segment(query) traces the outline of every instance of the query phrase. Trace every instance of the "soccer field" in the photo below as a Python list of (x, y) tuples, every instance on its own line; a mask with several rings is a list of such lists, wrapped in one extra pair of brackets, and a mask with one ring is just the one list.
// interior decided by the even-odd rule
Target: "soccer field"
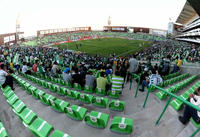
[[(76, 42), (66, 43), (58, 45), (55, 45), (53, 46), (63, 49), (69, 48), (67, 49), (72, 50), (84, 52), (90, 55), (94, 55), (98, 54), (98, 55), (107, 57), (111, 55), (109, 54), (114, 54), (114, 52), (116, 56), (124, 56), (132, 54), (143, 49), (152, 45), (152, 42), (137, 40), (132, 40), (116, 38), (106, 38), (102, 39), (97, 39), (78, 41)], [(76, 45), (77, 43), (78, 47)], [(79, 45), (81, 44), (82, 46)]]

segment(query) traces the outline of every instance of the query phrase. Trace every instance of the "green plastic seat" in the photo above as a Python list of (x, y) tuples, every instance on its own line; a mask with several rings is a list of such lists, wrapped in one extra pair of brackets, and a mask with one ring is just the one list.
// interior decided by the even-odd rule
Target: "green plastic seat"
[(0, 137), (8, 137), (8, 135), (1, 121), (0, 123)]
[(42, 82), (42, 86), (45, 88), (47, 88), (47, 83), (44, 79)]
[(119, 111), (124, 111), (125, 107), (125, 102), (124, 101), (116, 100), (111, 100), (111, 102), (109, 104), (109, 108), (110, 110)]
[(13, 95), (14, 95), (14, 92), (12, 90), (8, 90), (10, 91), (4, 93), (4, 95), (7, 99)]
[(37, 116), (33, 111), (26, 107), (27, 108), (23, 109), (21, 113), (17, 113), (17, 114), (21, 120), (25, 125), (29, 125), (33, 122), (36, 117), (37, 119)]
[(106, 91), (101, 89), (102, 88), (96, 88), (96, 94), (99, 95), (105, 96), (106, 95)]
[(108, 98), (99, 97), (95, 97), (92, 99), (92, 103), (96, 106), (106, 108), (108, 103)]
[(40, 96), (44, 96), (46, 94), (44, 92), (38, 89), (33, 92), (32, 93), (33, 97), (37, 99), (40, 99)]
[(45, 83), (46, 88), (51, 89), (51, 87), (52, 83), (50, 82), (46, 82), (46, 85)]
[(168, 95), (164, 92), (160, 91), (161, 92), (157, 92), (155, 95), (161, 100), (165, 99), (167, 96)]
[(30, 126), (27, 126), (32, 133), (37, 137), (48, 137), (48, 136), (53, 129), (53, 126), (48, 123), (40, 118), (36, 118)]
[(69, 106), (69, 103), (65, 101), (60, 99), (52, 100), (50, 98), (49, 103), (50, 105), (52, 109), (53, 109), (59, 112), (64, 112), (64, 109)]
[(108, 92), (108, 96), (112, 98), (117, 98), (118, 100), (119, 96), (119, 91), (116, 91), (112, 90)]
[(25, 89), (25, 85), (27, 82), (23, 80), (21, 80), (20, 83), (19, 83), (21, 87)]
[(190, 118), (190, 120), (192, 123), (196, 128), (200, 128), (200, 124), (195, 122), (193, 118)]
[(66, 83), (66, 81), (64, 85), (70, 88), (72, 88), (73, 87), (71, 83), (70, 82)]
[(181, 106), (182, 108), (183, 102), (180, 101), (176, 99), (172, 101), (171, 100), (170, 104), (176, 111), (180, 110)]
[(88, 94), (82, 93), (80, 94), (78, 94), (78, 100), (88, 104), (92, 103), (93, 96)]
[(68, 88), (61, 87), (60, 88), (59, 92), (56, 92), (61, 95), (66, 95), (67, 89)]
[(37, 88), (33, 86), (31, 86), (28, 88), (29, 89), (25, 91), (29, 94), (31, 94), (37, 90)]
[(61, 85), (64, 85), (65, 84), (64, 80), (60, 79), (58, 79), (58, 83)]
[(25, 90), (29, 90), (27, 89), (32, 85), (28, 83), (26, 83), (24, 84)]
[(54, 78), (52, 77), (51, 81), (55, 83), (58, 83), (58, 79), (56, 78)]
[(13, 108), (15, 113), (19, 113), (22, 112), (23, 109), (27, 107), (26, 106), (21, 100), (16, 101), (13, 105)]
[(133, 120), (128, 118), (120, 117), (117, 116), (113, 118), (110, 128), (111, 131), (118, 133), (131, 134), (133, 130)]
[(91, 86), (90, 88), (88, 85), (85, 85), (84, 90), (85, 92), (92, 93), (94, 92)]
[(14, 94), (8, 98), (7, 101), (11, 106), (18, 100), (20, 99)]
[(5, 88), (1, 88), (1, 90), (2, 90), (4, 94), (11, 90), (12, 90), (10, 86), (6, 86)]
[(189, 95), (187, 93), (183, 93), (183, 94), (179, 96), (185, 100), (188, 100), (189, 99)]
[(50, 100), (54, 100), (57, 99), (53, 96), (49, 94), (45, 94), (45, 95), (38, 94), (40, 97), (41, 102), (44, 104), (48, 105), (49, 106), (50, 105), (49, 100), (52, 99)]
[(72, 99), (78, 99), (78, 95), (81, 93), (73, 90), (69, 90), (69, 88), (66, 93), (66, 96)]
[(59, 130), (55, 130), (50, 137), (72, 137), (67, 134)]
[(40, 86), (44, 86), (43, 85), (44, 80), (40, 80), (39, 78), (38, 83)]
[(54, 92), (59, 92), (60, 89), (58, 85), (52, 84), (51, 83), (50, 90)]
[(73, 119), (82, 121), (84, 118), (87, 111), (87, 109), (76, 105), (73, 105), (69, 107), (66, 107), (64, 110), (67, 116), (68, 116)]
[(95, 111), (91, 111), (90, 113), (85, 116), (85, 122), (89, 125), (94, 126), (92, 127), (102, 128), (106, 128), (107, 124), (108, 124), (109, 116), (108, 114), (103, 113)]
[(73, 88), (80, 90), (82, 89), (80, 84), (76, 83), (74, 83), (73, 86)]

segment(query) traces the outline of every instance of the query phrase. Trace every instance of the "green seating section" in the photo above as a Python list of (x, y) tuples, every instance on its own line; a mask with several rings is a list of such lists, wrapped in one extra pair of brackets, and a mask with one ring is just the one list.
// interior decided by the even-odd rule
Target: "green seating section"
[(89, 125), (100, 128), (106, 128), (107, 124), (108, 124), (109, 116), (109, 115), (104, 113), (93, 111), (90, 112), (90, 113), (86, 115), (85, 120), (85, 122)]
[(8, 135), (4, 127), (2, 122), (0, 120), (0, 137), (8, 137)]
[(163, 80), (165, 80), (173, 78), (178, 76), (179, 74), (180, 76), (180, 71), (177, 72), (172, 74), (170, 74), (168, 75), (163, 77)]
[[(176, 82), (180, 81), (188, 77), (189, 77), (189, 73), (185, 73), (187, 74), (183, 74), (179, 76), (173, 78), (165, 81), (158, 86), (163, 87), (165, 87), (169, 85), (171, 85)], [(156, 88), (151, 86), (149, 89), (151, 90), (149, 91), (154, 91), (155, 89)]]
[[(189, 94), (194, 93), (196, 88), (200, 87), (200, 81), (197, 82), (189, 89), (180, 95), (180, 97), (184, 99), (184, 100), (188, 100), (189, 98)], [(174, 99), (174, 100), (170, 102), (170, 104), (174, 109), (178, 111), (179, 110), (180, 110), (183, 105), (183, 102), (176, 99)]]
[[(108, 98), (94, 96), (86, 93), (81, 93), (81, 92), (66, 88), (58, 86), (58, 85), (53, 84), (50, 82), (46, 82), (45, 80), (41, 80), (30, 75), (24, 75), (23, 73), (23, 76), (28, 78), (30, 79), (37, 84), (39, 83), (38, 80), (42, 82), (40, 83), (47, 83), (45, 84), (49, 86), (43, 86), (44, 84), (41, 85), (46, 88), (47, 87), (53, 92), (55, 92), (61, 95), (64, 95), (71, 99), (78, 100), (87, 104), (91, 104), (91, 103), (96, 106), (104, 108), (108, 107), (107, 106), (109, 101)], [(37, 89), (32, 86), (29, 87), (29, 92), (31, 92), (33, 96), (37, 99), (39, 99), (40, 98), (42, 102), (47, 105), (50, 105), (48, 100), (49, 95), (45, 94), (41, 91)], [(109, 93), (109, 97), (118, 99), (119, 97), (119, 92), (115, 91), (110, 91)], [(119, 105), (117, 109), (116, 105), (114, 110), (114, 107), (111, 107), (112, 111), (113, 110), (121, 111), (125, 109), (124, 108), (125, 102), (121, 103), (120, 102), (120, 107)], [(105, 95), (106, 93), (100, 89), (99, 95)], [(58, 110), (56, 107), (52, 107), (53, 109), (59, 111), (59, 112), (62, 110)], [(25, 82), (24, 84), (26, 84)], [(32, 90), (34, 91), (31, 91)], [(40, 94), (40, 97), (39, 96)]]
[[(67, 88), (72, 88), (78, 90), (82, 90), (81, 86), (77, 83), (74, 83), (73, 87), (70, 83), (67, 83), (61, 79), (59, 79), (63, 77), (59, 74), (58, 73), (59, 78), (55, 78), (48, 76), (42, 77), (43, 75), (39, 73), (34, 73), (33, 71), (33, 74), (34, 76), (29, 75), (25, 76), (26, 75), (22, 74), (25, 78), (26, 77), (32, 81), (41, 85), (45, 88), (49, 88), (50, 85), (50, 90), (54, 92), (58, 92), (59, 94), (64, 95), (62, 92), (64, 90), (60, 88), (56, 85), (51, 83), (48, 83), (51, 82), (65, 86), (69, 87)], [(106, 91), (99, 88), (96, 88), (95, 92), (94, 90), (93, 92), (92, 88), (85, 85), (84, 90), (84, 92), (90, 93), (94, 93), (98, 95), (104, 96), (106, 95)], [(116, 95), (110, 94), (113, 93), (109, 91), (109, 97), (114, 98), (119, 98), (119, 94), (117, 93), (114, 94)], [(112, 78), (111, 75), (108, 75), (107, 77), (108, 81), (111, 81)], [(44, 79), (39, 81), (38, 81), (39, 79), (35, 77), (37, 77)], [(49, 81), (50, 82), (46, 82), (45, 80)], [(57, 86), (57, 90), (56, 88)], [(21, 73), (20, 74), (21, 76)]]
[[(11, 88), (7, 87), (5, 89), (1, 88), (5, 97), (6, 97), (7, 101), (10, 105), (12, 108), (12, 109), (16, 114), (25, 126), (26, 127), (37, 137), (48, 137), (51, 131), (54, 129), (52, 125), (51, 125), (47, 122), (40, 118), (31, 110), (27, 107), (26, 106), (15, 94), (12, 90)], [(8, 137), (8, 136), (1, 122), (0, 123), (0, 137)], [(12, 76), (17, 80), (21, 82), (19, 84), (23, 87), (25, 86), (21, 85), (22, 83), (25, 85), (27, 85), (25, 81), (23, 83), (22, 80), (14, 75)], [(13, 95), (11, 96), (5, 96), (9, 94), (9, 93), (13, 93)], [(67, 135), (67, 137), (71, 137), (64, 133), (63, 134), (63, 135)], [(55, 130), (56, 134), (58, 131), (59, 130)], [(63, 132), (59, 131), (59, 135), (60, 134)]]
[[(60, 99), (57, 99), (51, 95), (47, 94), (40, 90), (36, 89), (32, 86), (30, 86), (27, 90), (33, 89), (34, 91), (28, 93), (36, 96), (35, 98), (40, 100), (43, 104), (44, 103), (49, 106), (53, 109), (59, 112), (63, 112), (69, 117), (76, 120), (81, 121), (84, 119), (87, 124), (98, 128), (106, 128), (107, 125), (109, 120), (109, 115), (107, 114), (95, 111), (91, 111), (89, 114), (86, 108), (75, 105), (71, 105), (67, 102), (64, 101)], [(39, 136), (40, 136), (42, 132), (43, 136), (47, 136), (52, 129), (53, 131), (53, 127), (45, 121), (44, 121), (36, 116), (31, 110), (25, 108), (21, 111), (20, 116), (22, 120), (25, 115), (28, 115), (28, 119), (24, 123), (30, 130), (34, 135)], [(91, 95), (85, 93), (81, 93), (76, 91), (70, 90), (66, 88), (63, 88), (62, 91), (60, 90), (61, 93), (67, 96), (74, 94), (75, 98), (86, 103), (92, 103), (95, 105), (102, 107), (106, 107), (108, 104), (108, 98), (100, 97), (94, 97)], [(123, 111), (125, 103), (121, 101), (112, 100), (110, 104), (110, 109), (119, 111)], [(55, 130), (52, 134), (51, 136), (54, 137), (65, 136), (69, 136), (61, 131)], [(12, 76), (18, 81), (24, 81), (15, 75)], [(40, 125), (41, 131), (41, 133), (36, 130), (37, 128), (38, 130), (38, 125)], [(32, 76), (28, 76), (31, 80), (33, 78)], [(22, 82), (25, 84), (28, 82)], [(121, 132), (116, 129), (116, 131)], [(130, 134), (132, 133), (131, 131)]]
[[(192, 76), (189, 78), (175, 85), (170, 87), (167, 89), (165, 90), (169, 90), (167, 91), (173, 93), (177, 92), (185, 87), (199, 77), (197, 76), (199, 75), (195, 75), (193, 76)], [(161, 91), (159, 93), (158, 91), (155, 95), (160, 99), (161, 99), (161, 100), (166, 98), (167, 96), (167, 94)]]

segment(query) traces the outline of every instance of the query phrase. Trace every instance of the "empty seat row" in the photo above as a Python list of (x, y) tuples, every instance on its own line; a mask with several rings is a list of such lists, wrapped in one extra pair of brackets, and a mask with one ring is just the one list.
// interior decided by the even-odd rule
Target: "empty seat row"
[[(189, 73), (185, 73), (187, 74), (183, 74), (179, 76), (165, 81), (158, 86), (162, 87), (166, 87), (166, 86), (174, 84), (174, 83), (182, 80), (188, 77), (189, 77)], [(154, 91), (156, 88), (151, 86), (150, 89), (150, 91)]]
[[(28, 75), (26, 77), (36, 83), (45, 88), (49, 88), (52, 92), (55, 92), (61, 95), (65, 95), (69, 98), (74, 99), (78, 99), (78, 100), (88, 104), (94, 104), (96, 106), (106, 108), (108, 104), (109, 103), (109, 109), (119, 111), (124, 111), (125, 107), (125, 103), (124, 101), (116, 100), (111, 100), (110, 103), (109, 102), (108, 99), (109, 98), (94, 96), (89, 94), (83, 93), (81, 93), (77, 91), (72, 90), (62, 87), (59, 86), (43, 80), (41, 80), (32, 76)], [(43, 93), (39, 90), (37, 90), (35, 89), (27, 83), (23, 81), (19, 81), (23, 88), (27, 90), (29, 93), (34, 91), (33, 95), (38, 93), (37, 92)], [(39, 94), (42, 95), (43, 97), (43, 94)], [(30, 89), (30, 90), (28, 89), (29, 87)]]
[[(70, 137), (69, 135), (63, 132), (58, 130), (54, 130), (53, 126), (51, 125), (47, 122), (36, 115), (32, 110), (27, 107), (26, 106), (17, 96), (11, 89), (8, 85), (5, 89), (1, 88), (5, 97), (12, 108), (13, 111), (19, 118), (25, 126), (26, 127), (36, 136), (39, 137), (47, 137), (49, 136), (51, 131), (53, 131), (52, 135), (49, 137), (61, 137), (65, 136), (66, 137)], [(1, 137), (3, 137), (2, 135)]]
[[(169, 92), (174, 93), (182, 89), (192, 82), (198, 78), (198, 75), (193, 75), (195, 76), (192, 76), (189, 78), (175, 85), (170, 87), (167, 89), (165, 89)], [(166, 98), (168, 94), (162, 91), (158, 92), (155, 94), (160, 100), (161, 98), (161, 100)]]
[(178, 71), (178, 72), (170, 74), (166, 76), (163, 76), (163, 80), (165, 80), (173, 78), (178, 76), (179, 74), (180, 76), (180, 71)]
[[(185, 100), (188, 100), (189, 98), (189, 94), (190, 94), (194, 93), (196, 88), (200, 87), (200, 81), (197, 82), (189, 89), (180, 95), (181, 98)], [(183, 105), (183, 102), (177, 99), (174, 99), (174, 100), (170, 102), (170, 104), (174, 109), (178, 111), (179, 110), (180, 110)]]
[[(58, 112), (63, 112), (69, 117), (73, 119), (81, 121), (83, 120), (89, 125), (100, 128), (106, 128), (107, 125), (109, 120), (109, 116), (108, 114), (95, 111), (92, 111), (88, 113), (88, 111), (86, 108), (75, 105), (70, 105), (69, 103), (59, 99), (57, 99), (53, 96), (43, 92), (44, 91), (40, 91), (34, 92), (38, 89), (34, 90), (36, 89), (32, 86), (30, 84), (29, 87), (24, 89), (30, 90), (26, 93), (32, 94), (35, 98), (40, 100), (40, 101), (46, 105), (47, 105), (56, 110), (61, 110)], [(131, 134), (133, 129), (133, 120), (129, 118), (121, 117), (114, 117), (112, 123), (109, 130), (120, 133), (124, 133)], [(24, 88), (25, 85), (29, 85), (25, 83), (24, 83), (22, 79), (21, 79), (15, 75), (12, 76), (18, 81), (20, 85)], [(120, 118), (122, 120), (117, 120)]]

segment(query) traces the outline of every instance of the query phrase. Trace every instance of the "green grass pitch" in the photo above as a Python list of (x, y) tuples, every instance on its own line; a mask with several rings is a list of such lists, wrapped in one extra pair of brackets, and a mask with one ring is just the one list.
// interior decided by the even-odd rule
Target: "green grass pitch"
[[(117, 38), (105, 38), (101, 39), (98, 39), (86, 40), (74, 42), (55, 45), (53, 46), (63, 49), (67, 49), (71, 50), (84, 52), (90, 55), (95, 55), (97, 54), (103, 57), (107, 57), (111, 55), (109, 54), (114, 54), (114, 52), (116, 56), (124, 56), (132, 54), (143, 49), (152, 45), (152, 42), (137, 40), (132, 40)], [(78, 49), (77, 50), (76, 44), (78, 45)], [(81, 42), (82, 46), (80, 46), (80, 44)]]

